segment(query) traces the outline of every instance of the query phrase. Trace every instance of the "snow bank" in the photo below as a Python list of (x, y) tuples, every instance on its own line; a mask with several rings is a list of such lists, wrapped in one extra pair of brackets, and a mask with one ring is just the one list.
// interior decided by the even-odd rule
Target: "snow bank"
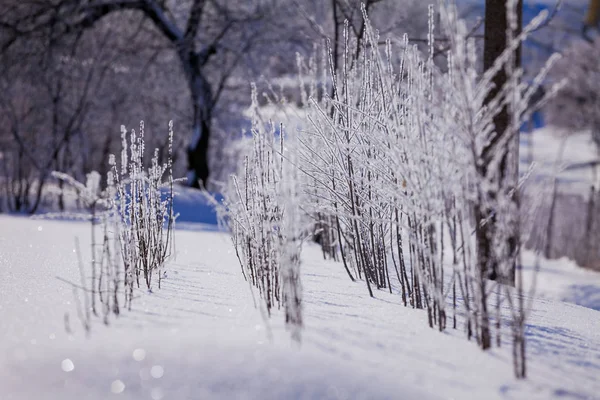
[(255, 309), (248, 283), (243, 280), (228, 235), (215, 232), (177, 231), (177, 258), (170, 262), (163, 288), (152, 293), (137, 291), (132, 311), (124, 313), (107, 328), (95, 319), (90, 338), (86, 338), (77, 318), (72, 288), (55, 277), (76, 281), (78, 274), (73, 244), (75, 234), (81, 241), (85, 259), (90, 227), (84, 223), (33, 220), (0, 216), (0, 317), (0, 390), (2, 400), (149, 399), (450, 399), (544, 399), (555, 398), (594, 399), (600, 391), (600, 312), (554, 299), (563, 292), (550, 286), (559, 279), (563, 288), (581, 281), (600, 289), (599, 273), (574, 278), (570, 267), (557, 262), (542, 270), (538, 285), (547, 298), (535, 298), (527, 329), (529, 379), (521, 383), (513, 380), (507, 327), (503, 327), (503, 346), (484, 353), (463, 337), (460, 315), (458, 329), (440, 333), (427, 327), (425, 312), (402, 307), (400, 296), (378, 291), (375, 299), (369, 298), (363, 282), (350, 282), (341, 264), (323, 261), (317, 247), (307, 246), (303, 262), (306, 327), (301, 348), (291, 344), (280, 310), (265, 324), (259, 310)]

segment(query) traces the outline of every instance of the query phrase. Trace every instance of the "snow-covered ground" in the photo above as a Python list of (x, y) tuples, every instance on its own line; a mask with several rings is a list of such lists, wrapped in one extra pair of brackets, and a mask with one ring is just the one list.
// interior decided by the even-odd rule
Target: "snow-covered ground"
[[(322, 260), (318, 249), (307, 244), (304, 251), (303, 278), (306, 327), (300, 348), (291, 342), (280, 312), (274, 312), (267, 329), (259, 310), (254, 307), (249, 285), (244, 281), (227, 234), (216, 232), (177, 230), (177, 258), (170, 262), (163, 288), (152, 293), (139, 292), (131, 312), (125, 312), (106, 327), (97, 319), (87, 339), (77, 318), (72, 288), (57, 277), (77, 282), (79, 275), (73, 237), (78, 236), (86, 259), (90, 226), (80, 222), (44, 221), (0, 215), (0, 398), (4, 400), (143, 399), (563, 399), (599, 399), (600, 395), (600, 274), (581, 270), (564, 260), (543, 263), (537, 281), (538, 291), (528, 323), (529, 380), (518, 382), (513, 377), (510, 345), (484, 353), (459, 330), (440, 333), (427, 327), (425, 312), (402, 307), (400, 296), (378, 291), (375, 299), (369, 298), (363, 282), (351, 283), (340, 264)], [(533, 256), (526, 255), (527, 277), (531, 276)]]
[(542, 268), (540, 273), (534, 274), (535, 257), (533, 253), (529, 252), (525, 252), (524, 256), (525, 272), (525, 278), (528, 286), (534, 283), (536, 291), (536, 297), (553, 300), (559, 300), (595, 310), (600, 312), (600, 273), (579, 267), (572, 261), (566, 258), (555, 260), (542, 260), (541, 264)]

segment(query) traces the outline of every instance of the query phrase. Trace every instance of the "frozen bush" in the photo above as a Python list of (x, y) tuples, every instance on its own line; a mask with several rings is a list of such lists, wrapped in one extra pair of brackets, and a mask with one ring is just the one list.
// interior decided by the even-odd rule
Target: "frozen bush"
[(235, 249), (245, 279), (257, 289), (269, 316), (273, 307), (284, 305), (286, 322), (295, 340), (300, 340), (300, 331), (302, 327), (302, 299), (300, 277), (300, 251), (303, 238), (302, 219), (299, 207), (298, 173), (293, 163), (295, 155), (293, 146), (291, 151), (283, 144), (288, 140), (281, 124), (277, 132), (273, 123), (266, 127), (260, 124), (257, 109), (256, 87), (253, 87), (253, 124), (250, 138), (245, 138), (245, 152), (240, 170), (232, 176), (224, 191), (225, 203), (221, 210), (228, 224)]
[[(517, 267), (516, 292), (500, 282), (489, 282), (489, 276), (510, 277), (518, 263), (520, 243), (506, 244), (519, 228), (518, 192), (520, 188), (516, 178), (516, 135), (519, 127), (530, 111), (530, 100), (557, 57), (552, 57), (529, 87), (521, 81), (522, 71), (514, 66), (515, 53), (523, 39), (543, 21), (544, 15), (537, 18), (517, 36), (509, 33), (508, 47), (490, 70), (480, 74), (475, 44), (453, 6), (440, 6), (441, 30), (448, 40), (447, 65), (443, 71), (435, 63), (434, 12), (430, 7), (429, 52), (424, 54), (405, 37), (399, 55), (395, 56), (390, 42), (381, 50), (379, 37), (365, 14), (365, 39), (360, 44), (359, 58), (353, 56), (347, 26), (344, 34), (345, 50), (341, 58), (341, 67), (336, 68), (331, 52), (316, 56), (305, 64), (299, 60), (306, 77), (299, 83), (306, 108), (305, 129), (298, 137), (298, 167), (303, 176), (297, 180), (304, 194), (302, 211), (316, 220), (324, 251), (339, 252), (349, 277), (363, 280), (371, 297), (377, 288), (400, 292), (405, 305), (426, 309), (430, 326), (444, 331), (450, 304), (455, 328), (459, 306), (464, 308), (466, 334), (486, 350), (492, 345), (492, 319), (496, 322), (497, 340), (500, 344), (500, 303), (505, 297), (512, 308), (511, 320), (515, 350), (515, 374), (524, 377), (524, 334), (526, 307), (522, 300), (523, 284)], [(488, 223), (494, 253), (481, 257), (480, 236), (474, 235)], [(493, 119), (506, 107), (510, 116), (510, 127), (504, 132), (496, 132)], [(510, 80), (492, 96), (493, 78), (499, 70), (506, 70)], [(515, 2), (509, 2), (509, 25), (515, 30)], [(492, 318), (492, 300), (489, 293), (496, 293), (496, 318)], [(546, 94), (550, 97), (560, 87), (559, 83)]]
[[(153, 155), (150, 166), (146, 171), (143, 164), (144, 150), (144, 126), (142, 121), (139, 132), (132, 131), (128, 138), (126, 129), (122, 127), (122, 148), (120, 168), (114, 155), (110, 155), (108, 162), (110, 166), (106, 179), (106, 186), (102, 190), (101, 177), (97, 172), (88, 173), (85, 186), (66, 174), (55, 172), (54, 176), (74, 188), (86, 214), (65, 213), (57, 215), (88, 220), (91, 224), (91, 244), (90, 281), (88, 285), (80, 256), (81, 284), (86, 301), (89, 295), (91, 311), (96, 315), (101, 314), (106, 324), (110, 314), (119, 315), (121, 307), (131, 308), (134, 286), (140, 287), (140, 277), (147, 290), (152, 291), (155, 276), (160, 286), (164, 266), (173, 249), (173, 233), (175, 218), (173, 207), (174, 183), (171, 160), (173, 137), (173, 123), (169, 123), (169, 156), (166, 163), (160, 165), (158, 148)], [(84, 325), (89, 328), (89, 314), (84, 306)], [(53, 216), (47, 213), (45, 217)]]

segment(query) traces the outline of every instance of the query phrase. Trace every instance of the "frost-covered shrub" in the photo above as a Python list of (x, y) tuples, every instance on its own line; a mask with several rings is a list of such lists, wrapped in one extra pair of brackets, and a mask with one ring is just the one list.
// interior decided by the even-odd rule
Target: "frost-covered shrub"
[(78, 253), (81, 280), (80, 284), (84, 291), (83, 295), (85, 300), (84, 310), (79, 313), (86, 329), (90, 330), (90, 311), (97, 316), (101, 314), (106, 324), (111, 313), (120, 314), (119, 293), (123, 280), (119, 256), (119, 249), (118, 242), (114, 236), (112, 211), (114, 202), (111, 195), (115, 193), (109, 187), (105, 190), (101, 190), (101, 175), (94, 171), (87, 174), (85, 186), (68, 175), (58, 172), (53, 173), (54, 177), (62, 181), (75, 190), (78, 200), (86, 213), (80, 214), (67, 213), (59, 214), (80, 219), (89, 220), (91, 227), (91, 241), (90, 280), (88, 285), (86, 280), (85, 269), (81, 257), (78, 240), (75, 245)]
[[(302, 214), (315, 220), (324, 254), (339, 255), (350, 278), (363, 280), (371, 297), (379, 289), (399, 292), (405, 305), (427, 310), (429, 326), (445, 330), (451, 304), (453, 326), (457, 327), (457, 314), (465, 315), (465, 332), (485, 349), (492, 345), (492, 320), (497, 324), (496, 338), (500, 341), (500, 293), (507, 299), (513, 311), (511, 318), (515, 348), (515, 373), (524, 376), (524, 323), (526, 312), (522, 299), (523, 284), (518, 273), (516, 292), (488, 279), (493, 274), (508, 278), (518, 260), (519, 244), (506, 245), (519, 229), (517, 161), (514, 156), (518, 129), (529, 112), (530, 100), (549, 70), (545, 67), (530, 87), (521, 82), (522, 71), (514, 66), (515, 52), (528, 33), (541, 23), (544, 16), (537, 18), (518, 36), (509, 38), (509, 46), (490, 70), (480, 75), (474, 40), (469, 37), (465, 24), (458, 19), (455, 8), (441, 5), (441, 30), (448, 40), (447, 65), (443, 71), (434, 62), (435, 45), (433, 7), (430, 12), (429, 52), (424, 54), (405, 37), (399, 55), (395, 55), (391, 41), (381, 50), (379, 37), (365, 14), (364, 40), (358, 44), (360, 51), (351, 53), (347, 26), (344, 34), (345, 50), (338, 66), (329, 51), (300, 64), (303, 72), (299, 86), (303, 96), (304, 127), (293, 144), (288, 143), (298, 169), (297, 192), (301, 194)], [(252, 144), (253, 152), (239, 175), (233, 179), (238, 202), (234, 211), (234, 238), (245, 252), (242, 258), (245, 270), (263, 264), (267, 272), (272, 264), (263, 262), (268, 257), (254, 254), (261, 251), (270, 255), (269, 260), (279, 260), (270, 253), (278, 247), (265, 245), (264, 236), (287, 214), (276, 200), (281, 184), (277, 177), (276, 150), (274, 134), (254, 133)], [(488, 224), (493, 253), (483, 256), (475, 233)], [(506, 108), (511, 122), (506, 132), (496, 132), (493, 119)], [(505, 86), (492, 95), (493, 77), (504, 68), (510, 78)], [(510, 25), (515, 29), (515, 2), (510, 2)], [(492, 319), (492, 292), (497, 293), (496, 314)], [(259, 227), (259, 232), (251, 231), (253, 225)]]
[[(111, 170), (108, 177), (108, 188), (116, 194), (115, 215), (120, 219), (117, 224), (126, 277), (134, 280), (139, 288), (141, 276), (147, 289), (152, 289), (153, 275), (157, 275), (159, 289), (161, 281), (162, 268), (172, 249), (175, 217), (173, 207), (173, 185), (172, 164), (173, 124), (169, 123), (169, 156), (166, 163), (159, 164), (159, 152), (156, 148), (149, 167), (146, 172), (143, 165), (144, 147), (144, 126), (142, 121), (138, 134), (132, 129), (129, 144), (127, 140), (127, 130), (122, 126), (122, 142), (121, 165), (119, 170), (114, 156), (110, 158)], [(133, 282), (125, 282), (130, 288)]]
[[(119, 315), (121, 307), (131, 308), (134, 286), (140, 287), (140, 278), (148, 290), (152, 289), (155, 275), (159, 289), (164, 265), (173, 250), (173, 233), (175, 218), (173, 207), (174, 183), (171, 160), (173, 137), (173, 123), (169, 123), (169, 156), (166, 163), (160, 164), (158, 148), (154, 153), (148, 169), (144, 169), (144, 126), (142, 121), (139, 132), (131, 131), (128, 141), (127, 130), (122, 126), (122, 153), (119, 167), (114, 155), (110, 155), (108, 162), (110, 167), (106, 177), (106, 186), (102, 188), (101, 175), (95, 171), (88, 174), (85, 185), (65, 174), (56, 172), (52, 174), (74, 189), (85, 214), (66, 213), (54, 215), (89, 220), (91, 224), (91, 255), (89, 284), (80, 257), (81, 283), (86, 301), (90, 303), (90, 309), (96, 315), (102, 314), (106, 324), (111, 313)], [(89, 313), (87, 305), (81, 315), (85, 325), (89, 330)], [(45, 217), (53, 216), (46, 213)]]
[[(519, 128), (530, 112), (531, 99), (557, 57), (552, 57), (530, 86), (521, 82), (522, 70), (515, 67), (516, 52), (524, 38), (545, 19), (542, 14), (517, 36), (508, 32), (508, 47), (487, 72), (480, 74), (475, 43), (453, 6), (440, 5), (441, 31), (447, 41), (447, 65), (442, 69), (435, 64), (434, 12), (430, 7), (429, 52), (423, 53), (405, 37), (397, 55), (389, 40), (382, 49), (381, 41), (363, 9), (364, 41), (351, 44), (347, 24), (344, 34), (345, 49), (339, 60), (328, 50), (307, 61), (299, 59), (303, 128), (286, 141), (255, 123), (244, 162), (226, 192), (228, 217), (237, 254), (247, 279), (260, 290), (268, 309), (281, 301), (281, 279), (286, 276), (284, 260), (295, 268), (296, 247), (276, 245), (282, 232), (315, 232), (326, 256), (341, 259), (349, 278), (362, 280), (372, 297), (378, 288), (401, 294), (404, 305), (427, 310), (429, 326), (444, 331), (451, 311), (453, 328), (462, 317), (466, 334), (484, 349), (491, 347), (495, 322), (496, 343), (500, 343), (501, 316), (500, 302), (506, 300), (510, 306), (516, 376), (525, 377), (524, 335), (526, 311), (520, 267), (516, 269), (515, 289), (508, 287), (519, 261), (520, 238), (518, 162), (516, 155)], [(508, 129), (497, 132), (493, 120), (505, 111), (509, 117)], [(504, 69), (508, 78), (506, 85), (493, 92), (494, 77)], [(508, 1), (510, 27), (516, 32), (516, 1)], [(313, 229), (298, 229), (298, 220), (313, 220)], [(492, 243), (490, 255), (481, 243), (483, 239)], [(288, 166), (297, 168), (295, 174), (283, 173)], [(556, 92), (558, 83), (540, 103)], [(496, 293), (495, 315), (491, 293)], [(495, 274), (498, 278), (495, 282), (488, 279)], [(286, 307), (286, 316), (294, 315)]]
[[(273, 123), (268, 127), (261, 125), (259, 116), (255, 112), (250, 137), (246, 137), (241, 147), (245, 149), (242, 164), (238, 172), (232, 176), (223, 193), (225, 198), (224, 206), (221, 210), (230, 230), (235, 250), (245, 278), (259, 292), (269, 316), (273, 307), (283, 305), (287, 324), (295, 340), (300, 340), (300, 331), (302, 327), (302, 299), (300, 277), (300, 251), (303, 238), (302, 219), (299, 208), (298, 173), (294, 164), (294, 147), (287, 148), (287, 142), (294, 139), (287, 137), (281, 124), (277, 132)], [(256, 88), (253, 92), (253, 110), (257, 112)]]

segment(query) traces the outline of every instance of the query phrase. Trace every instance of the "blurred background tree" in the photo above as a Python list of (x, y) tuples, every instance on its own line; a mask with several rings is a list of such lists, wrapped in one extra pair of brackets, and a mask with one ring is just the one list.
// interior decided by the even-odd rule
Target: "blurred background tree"
[[(281, 0), (226, 1), (207, 0), (5, 0), (0, 6), (0, 145), (0, 157), (4, 208), (12, 211), (35, 212), (44, 201), (44, 187), (54, 169), (81, 178), (92, 170), (106, 172), (108, 155), (115, 151), (120, 140), (119, 125), (134, 126), (144, 119), (147, 145), (167, 151), (167, 120), (175, 119), (176, 135), (175, 152), (176, 174), (183, 175), (187, 169), (188, 184), (215, 189), (210, 183), (222, 180), (232, 166), (226, 145), (250, 126), (244, 113), (250, 102), (250, 81), (271, 81), (296, 74), (296, 53), (310, 55), (315, 42), (326, 38), (339, 45), (340, 28), (345, 18), (350, 21), (352, 35), (361, 35), (362, 17), (359, 0), (305, 1)], [(397, 1), (371, 0), (366, 3), (372, 18), (382, 27), (383, 36), (409, 31), (420, 35), (427, 25), (426, 7), (413, 0)]]
[[(255, 0), (247, 1), (203, 0), (2, 0), (0, 6), (0, 209), (33, 213), (42, 205), (54, 202), (64, 207), (64, 200), (44, 189), (48, 182), (58, 185), (49, 175), (52, 170), (62, 171), (81, 179), (92, 169), (104, 173), (107, 167), (107, 155), (115, 152), (120, 141), (119, 125), (133, 127), (144, 119), (147, 144), (166, 153), (166, 127), (170, 118), (175, 121), (175, 172), (177, 176), (188, 176), (190, 185), (217, 189), (216, 183), (224, 180), (236, 161), (229, 145), (250, 125), (246, 113), (250, 100), (250, 82), (284, 84), (296, 81), (296, 52), (308, 57), (314, 50), (314, 44), (328, 40), (336, 59), (342, 58), (344, 20), (348, 20), (350, 39), (360, 39), (363, 33), (361, 0)], [(407, 33), (412, 44), (425, 47), (427, 42), (428, 2), (416, 0), (365, 0), (365, 7), (382, 37), (400, 42), (402, 34)], [(522, 61), (533, 72), (552, 52), (581, 37), (581, 27), (588, 0), (564, 0), (559, 11), (545, 27), (525, 43)], [(483, 52), (485, 0), (458, 0), (459, 11), (473, 29), (472, 35)], [(524, 0), (523, 18), (525, 23), (543, 8), (552, 10), (556, 2)], [(445, 39), (438, 37), (437, 61), (443, 66)]]

